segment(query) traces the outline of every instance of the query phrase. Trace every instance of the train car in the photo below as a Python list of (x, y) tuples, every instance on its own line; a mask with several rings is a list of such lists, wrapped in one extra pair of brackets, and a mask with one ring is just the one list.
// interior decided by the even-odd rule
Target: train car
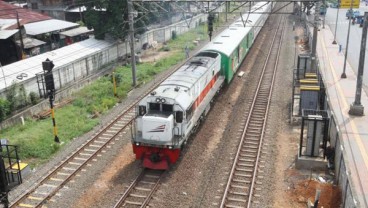
[(237, 19), (234, 23), (230, 25), (228, 29), (222, 32), (210, 43), (206, 45), (203, 49), (203, 51), (212, 51), (220, 53), (222, 57), (222, 63), (221, 67), (222, 73), (225, 77), (226, 83), (230, 83), (240, 65), (248, 52), (259, 32), (263, 26), (269, 15), (269, 14), (265, 12), (270, 12), (272, 8), (271, 3), (259, 2), (253, 8), (252, 6), (252, 11), (258, 12), (254, 14), (249, 14), (247, 13), (243, 14), (241, 18)]
[[(174, 164), (179, 158), (181, 149), (188, 139), (191, 134), (202, 119), (210, 111), (210, 104), (225, 82), (229, 83), (243, 60), (263, 24), (267, 18), (268, 14), (246, 14), (246, 27), (239, 25), (239, 20), (237, 21), (219, 35), (210, 43), (205, 46), (199, 53), (192, 57), (183, 65), (148, 95), (140, 101), (137, 107), (137, 113), (134, 124), (132, 126), (132, 147), (137, 159), (143, 161), (143, 166), (152, 169), (168, 169), (170, 164)], [(270, 7), (268, 3), (261, 2), (254, 6), (258, 11), (266, 9)]]

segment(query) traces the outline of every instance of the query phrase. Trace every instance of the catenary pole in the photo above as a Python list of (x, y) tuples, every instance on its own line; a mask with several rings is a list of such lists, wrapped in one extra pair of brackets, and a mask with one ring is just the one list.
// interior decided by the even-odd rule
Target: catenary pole
[(134, 42), (134, 24), (133, 4), (131, 0), (127, 0), (127, 4), (129, 23), (129, 31), (130, 41), (131, 57), (132, 75), (132, 86), (135, 87), (136, 85), (136, 66)]
[(334, 35), (334, 39), (332, 43), (333, 44), (337, 44), (336, 39), (336, 35), (338, 23), (339, 11), (340, 5), (340, 1), (338, 1), (337, 8), (336, 22), (335, 27)]
[(368, 12), (364, 12), (364, 22), (362, 34), (361, 44), (358, 69), (357, 81), (355, 99), (354, 103), (350, 106), (349, 114), (359, 116), (363, 116), (364, 114), (364, 107), (361, 103), (361, 97), (362, 87), (363, 77), (364, 67), (365, 55), (366, 43), (367, 39), (368, 19)]
[(348, 51), (349, 42), (350, 32), (351, 21), (353, 14), (352, 8), (353, 6), (353, 1), (355, 0), (351, 0), (350, 5), (350, 10), (347, 11), (350, 13), (350, 14), (348, 18), (349, 18), (348, 30), (347, 36), (346, 47), (344, 61), (343, 69), (343, 73), (341, 74), (341, 78), (347, 78), (346, 73), (346, 66)]

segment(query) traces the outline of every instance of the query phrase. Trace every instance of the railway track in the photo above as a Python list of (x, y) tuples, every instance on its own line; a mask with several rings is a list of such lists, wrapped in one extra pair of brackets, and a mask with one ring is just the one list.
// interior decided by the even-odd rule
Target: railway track
[[(116, 118), (109, 124), (102, 129), (97, 135), (90, 139), (45, 176), (41, 180), (13, 202), (10, 207), (40, 207), (45, 204), (52, 197), (79, 172), (89, 163), (91, 163), (97, 156), (101, 154), (103, 149), (113, 142), (116, 139), (128, 128), (136, 114), (134, 106), (144, 97), (169, 76), (176, 71), (174, 70), (163, 77), (140, 96), (132, 103)], [(179, 67), (174, 67), (178, 70)]]
[(69, 157), (60, 164), (46, 176), (42, 178), (42, 180), (26, 193), (22, 196), (15, 200), (11, 207), (39, 207), (43, 205), (80, 171), (99, 154), (101, 153), (103, 149), (113, 141), (128, 127), (135, 115), (135, 109), (133, 104), (132, 106), (112, 122), (95, 136), (87, 142)]
[(161, 179), (165, 172), (166, 171), (160, 170), (153, 170), (143, 169), (141, 173), (131, 184), (115, 205), (114, 208), (125, 207), (146, 207), (148, 204), (153, 194), (158, 187)]
[(270, 103), (280, 52), (283, 34), (284, 17), (281, 17), (276, 31), (272, 41), (271, 46), (266, 58), (261, 77), (256, 90), (241, 136), (238, 148), (222, 199), (220, 207), (230, 207), (234, 208), (251, 207), (253, 194), (255, 187), (258, 170), (259, 160), (261, 153), (263, 139), (264, 137)]

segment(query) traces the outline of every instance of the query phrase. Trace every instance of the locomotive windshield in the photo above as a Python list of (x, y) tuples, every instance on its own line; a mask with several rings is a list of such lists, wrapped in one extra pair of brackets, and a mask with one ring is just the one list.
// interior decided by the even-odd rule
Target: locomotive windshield
[(173, 105), (169, 104), (153, 103), (149, 103), (149, 111), (151, 112), (155, 112), (155, 113), (159, 112), (168, 113), (172, 113), (173, 111)]

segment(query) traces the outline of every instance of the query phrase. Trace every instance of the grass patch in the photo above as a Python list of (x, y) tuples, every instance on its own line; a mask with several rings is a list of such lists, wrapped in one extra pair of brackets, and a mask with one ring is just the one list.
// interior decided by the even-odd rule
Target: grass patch
[[(75, 138), (93, 129), (99, 122), (98, 116), (107, 113), (116, 103), (125, 98), (128, 92), (132, 89), (131, 85), (132, 81), (131, 66), (118, 67), (115, 71), (116, 76), (119, 76), (119, 82), (117, 88), (117, 97), (114, 97), (112, 80), (111, 76), (102, 77), (72, 95), (73, 99), (72, 103), (55, 110), (55, 116), (58, 129), (58, 136), (63, 143), (66, 144)], [(24, 126), (20, 125), (5, 129), (1, 131), (0, 138), (7, 138), (11, 144), (19, 146), (19, 154), (22, 161), (27, 162), (33, 167), (43, 163), (59, 150), (60, 146), (54, 143), (53, 129), (51, 117), (43, 120), (39, 120), (27, 119)], [(185, 54), (184, 49), (186, 44), (191, 49), (196, 48), (192, 41), (198, 38), (202, 40), (207, 39), (206, 30), (206, 26), (203, 25), (182, 35), (178, 35), (176, 39), (172, 41), (168, 41), (167, 45), (170, 49), (170, 56), (159, 60), (155, 63), (145, 63), (137, 65), (137, 77), (138, 85), (150, 81), (157, 74), (173, 66), (185, 58)]]

